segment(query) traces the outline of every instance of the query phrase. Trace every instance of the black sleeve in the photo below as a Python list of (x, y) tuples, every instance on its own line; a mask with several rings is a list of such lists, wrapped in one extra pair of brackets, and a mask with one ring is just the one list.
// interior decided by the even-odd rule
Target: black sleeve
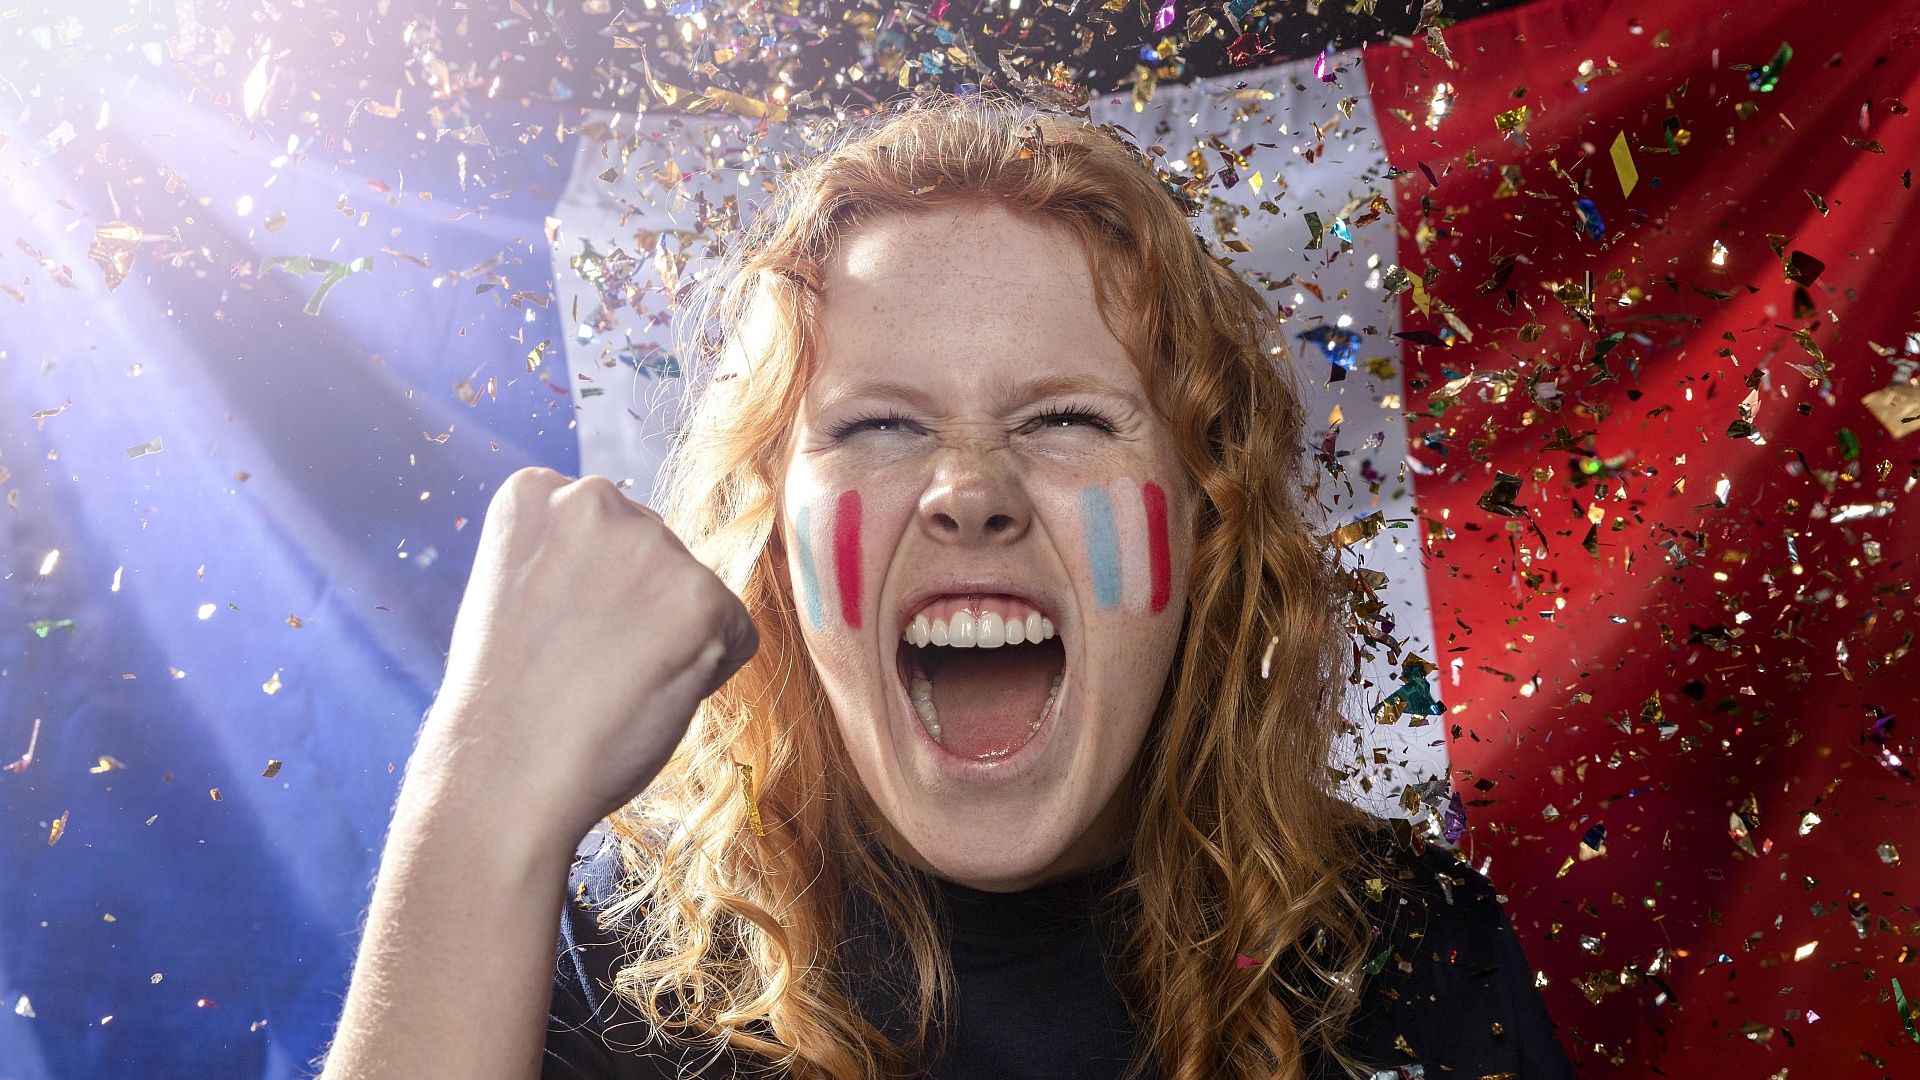
[(617, 934), (600, 926), (599, 911), (618, 894), (623, 868), (617, 848), (608, 842), (575, 864), (570, 875), (568, 896), (561, 917), (556, 973), (541, 1075), (542, 1080), (687, 1080), (728, 1075), (715, 1067), (712, 1056), (693, 1049), (672, 1046), (652, 1037), (649, 1026), (611, 990), (623, 953)]
[(1422, 1064), (1427, 1076), (1506, 1076), (1522, 1080), (1574, 1080), (1575, 1070), (1560, 1045), (1519, 940), (1489, 881), (1437, 847), (1419, 854), (1388, 848), (1375, 863), (1380, 896), (1368, 905), (1379, 934), (1368, 951), (1379, 967), (1368, 977), (1348, 1046), (1356, 1060), (1387, 1071)]

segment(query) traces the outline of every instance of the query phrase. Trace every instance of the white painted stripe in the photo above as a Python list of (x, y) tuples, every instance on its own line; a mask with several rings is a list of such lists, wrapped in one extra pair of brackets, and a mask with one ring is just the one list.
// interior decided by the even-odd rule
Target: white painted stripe
[(1145, 613), (1149, 607), (1150, 567), (1146, 516), (1139, 483), (1132, 478), (1122, 477), (1110, 482), (1109, 489), (1114, 508), (1122, 584), (1121, 609), (1131, 613)]
[(837, 497), (830, 494), (823, 494), (811, 500), (810, 509), (812, 546), (825, 618), (824, 625), (844, 629), (840, 595), (835, 543), (835, 526), (837, 515)]

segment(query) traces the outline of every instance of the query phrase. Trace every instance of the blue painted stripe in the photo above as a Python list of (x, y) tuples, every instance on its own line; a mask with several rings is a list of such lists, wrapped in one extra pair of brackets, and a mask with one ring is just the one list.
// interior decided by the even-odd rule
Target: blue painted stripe
[(1082, 490), (1080, 501), (1088, 558), (1092, 573), (1096, 605), (1103, 609), (1114, 609), (1120, 602), (1122, 585), (1119, 548), (1114, 506), (1110, 495), (1104, 487), (1089, 487)]
[(811, 505), (800, 507), (796, 514), (795, 523), (798, 568), (802, 594), (808, 620), (815, 629), (822, 628), (824, 616), (819, 584), (812, 547), (811, 524)]

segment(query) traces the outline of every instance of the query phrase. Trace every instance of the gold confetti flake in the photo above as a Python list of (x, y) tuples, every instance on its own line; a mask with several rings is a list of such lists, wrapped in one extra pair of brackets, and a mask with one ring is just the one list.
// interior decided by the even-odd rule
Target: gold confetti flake
[(747, 809), (749, 826), (755, 836), (764, 836), (765, 832), (763, 826), (754, 792), (753, 769), (751, 765), (735, 761), (736, 766), (739, 772), (742, 797)]

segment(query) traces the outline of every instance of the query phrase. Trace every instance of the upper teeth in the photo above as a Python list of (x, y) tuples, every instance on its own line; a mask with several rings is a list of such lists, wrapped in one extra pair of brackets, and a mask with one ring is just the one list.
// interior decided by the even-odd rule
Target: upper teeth
[(1036, 612), (1029, 612), (1023, 617), (1005, 617), (996, 612), (988, 611), (977, 615), (968, 611), (959, 611), (944, 619), (919, 615), (903, 630), (902, 639), (921, 648), (929, 645), (994, 648), (1002, 645), (1044, 641), (1054, 636), (1055, 629), (1052, 621)]

